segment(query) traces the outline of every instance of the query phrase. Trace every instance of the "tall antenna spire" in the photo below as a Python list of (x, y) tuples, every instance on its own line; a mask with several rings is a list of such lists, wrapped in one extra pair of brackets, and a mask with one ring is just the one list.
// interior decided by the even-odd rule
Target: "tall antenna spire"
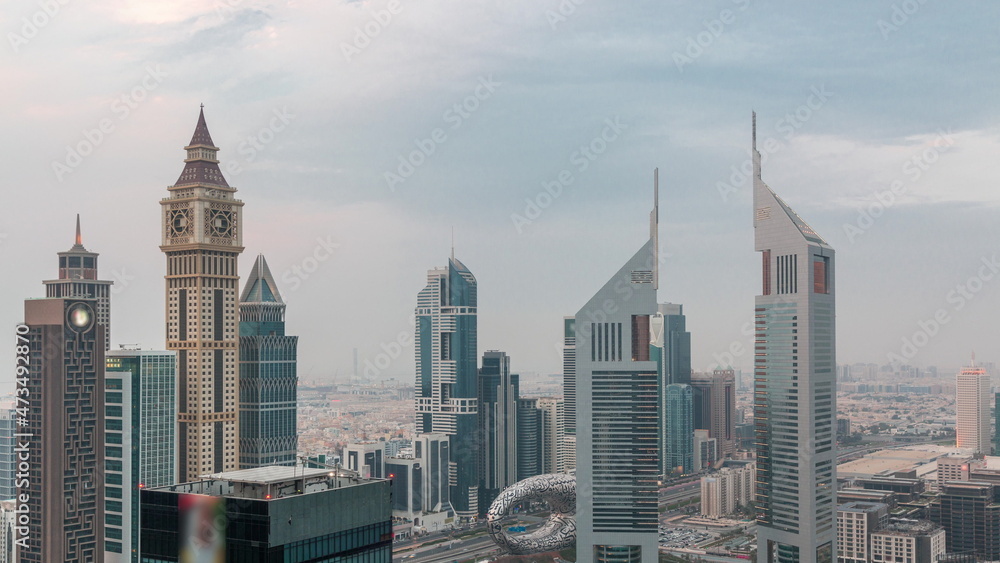
[(76, 219), (76, 227), (75, 246), (82, 246), (82, 239), (80, 221), (80, 216), (81, 215), (77, 214)]
[(650, 217), (650, 237), (653, 241), (652, 265), (653, 277), (653, 288), (658, 290), (659, 266), (658, 225), (659, 214), (658, 207), (658, 168), (654, 168), (654, 205)]
[(754, 178), (761, 178), (761, 156), (757, 149), (756, 136), (756, 112), (752, 110), (752, 157)]
[(451, 231), (451, 260), (455, 260), (455, 245), (454, 226), (452, 226)]

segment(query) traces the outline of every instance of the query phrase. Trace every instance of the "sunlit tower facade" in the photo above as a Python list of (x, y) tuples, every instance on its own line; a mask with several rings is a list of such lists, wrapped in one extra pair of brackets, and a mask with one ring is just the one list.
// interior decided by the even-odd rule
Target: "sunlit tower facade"
[(238, 258), (242, 250), (242, 201), (235, 199), (236, 189), (228, 184), (219, 168), (218, 151), (211, 138), (202, 109), (187, 152), (184, 168), (176, 183), (168, 188), (168, 196), (160, 201), (162, 212), (162, 250), (167, 258), (166, 289), (166, 349), (177, 351), (178, 401), (178, 481), (185, 482), (197, 480), (201, 476), (239, 469), (238, 372), (239, 349), (238, 316), (239, 281)]
[(980, 367), (976, 367), (974, 359), (972, 365), (961, 370), (956, 377), (956, 447), (973, 449), (975, 453), (989, 454), (991, 445), (990, 422), (990, 393), (991, 389), (990, 374)]
[(761, 157), (756, 147), (756, 120), (754, 115), (753, 142), (755, 250), (762, 253), (762, 294), (755, 298), (755, 376), (754, 409), (757, 485), (758, 560), (770, 563), (829, 563), (836, 560), (836, 463), (835, 418), (836, 412), (835, 365), (834, 250), (761, 180)]

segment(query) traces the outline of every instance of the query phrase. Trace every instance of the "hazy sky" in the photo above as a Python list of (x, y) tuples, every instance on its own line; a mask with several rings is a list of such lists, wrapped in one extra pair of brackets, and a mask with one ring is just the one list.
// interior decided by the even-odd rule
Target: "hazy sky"
[[(75, 213), (82, 214), (85, 246), (101, 254), (101, 278), (114, 280), (112, 342), (164, 347), (164, 258), (160, 250), (160, 201), (179, 174), (201, 102), (228, 180), (245, 203), (243, 276), (263, 252), (288, 303), (288, 333), (300, 335), (300, 377), (310, 380), (351, 373), (353, 347), (383, 375), (412, 380), (411, 314), (429, 268), (446, 264), (453, 227), (457, 255), (479, 279), (479, 348), (507, 350), (515, 372), (559, 373), (562, 316), (576, 312), (645, 241), (654, 167), (660, 167), (662, 266), (660, 300), (683, 303), (692, 337), (695, 370), (723, 361), (748, 370), (752, 364), (748, 326), (760, 280), (760, 259), (753, 249), (751, 191), (740, 170), (748, 160), (751, 108), (757, 111), (765, 181), (837, 250), (838, 362), (886, 362), (891, 353), (951, 369), (964, 363), (974, 348), (980, 360), (998, 359), (1000, 288), (1000, 117), (996, 3), (905, 0), (825, 4), (720, 0), (715, 2), (544, 0), (359, 2), (222, 0), (128, 1), (11, 0), (0, 4), (3, 133), (0, 256), (5, 266), (0, 317), (10, 331), (23, 318), (23, 298), (44, 296), (41, 280), (56, 277), (56, 253), (71, 247)], [(13, 365), (12, 345), (0, 353)]]

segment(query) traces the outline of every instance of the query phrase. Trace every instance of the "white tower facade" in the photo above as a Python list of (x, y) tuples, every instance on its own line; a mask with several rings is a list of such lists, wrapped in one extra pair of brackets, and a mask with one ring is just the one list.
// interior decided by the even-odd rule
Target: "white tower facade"
[(989, 374), (982, 368), (976, 367), (973, 360), (973, 365), (960, 371), (956, 378), (956, 408), (957, 414), (956, 429), (957, 447), (972, 448), (975, 453), (989, 454), (991, 450), (990, 417), (991, 412), (990, 395), (991, 384)]
[(834, 250), (762, 181), (754, 115), (753, 149), (755, 250), (762, 254), (762, 293), (755, 298), (755, 361), (754, 408), (757, 485), (758, 561), (769, 563), (829, 563), (836, 560), (836, 452), (835, 431), (836, 399)]
[(590, 300), (575, 316), (576, 408), (577, 562), (656, 563), (658, 559), (659, 379), (657, 363), (651, 353), (651, 319), (657, 312), (658, 249), (657, 242), (658, 205), (654, 202), (650, 223), (650, 239)]

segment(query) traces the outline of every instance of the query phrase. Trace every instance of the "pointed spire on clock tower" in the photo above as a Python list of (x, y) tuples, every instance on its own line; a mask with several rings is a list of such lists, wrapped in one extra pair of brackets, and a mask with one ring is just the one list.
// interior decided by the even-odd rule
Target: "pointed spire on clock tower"
[(230, 188), (221, 171), (217, 154), (220, 148), (215, 146), (208, 129), (202, 103), (196, 126), (189, 145), (184, 147), (187, 152), (184, 169), (174, 186), (205, 185), (213, 188), (217, 187)]
[(200, 104), (200, 113), (193, 136), (189, 144), (190, 147), (197, 146), (202, 146), (218, 150), (218, 147), (215, 146), (213, 142), (205, 120), (204, 111), (204, 104)]

